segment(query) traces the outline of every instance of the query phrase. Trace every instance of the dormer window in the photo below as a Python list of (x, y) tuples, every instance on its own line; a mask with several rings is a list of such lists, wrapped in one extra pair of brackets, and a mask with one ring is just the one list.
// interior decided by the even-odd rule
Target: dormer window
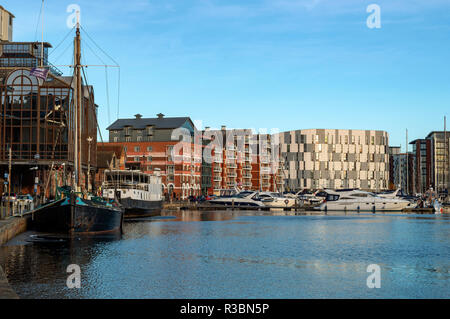
[(153, 126), (147, 126), (147, 135), (148, 135), (152, 136), (153, 134)]

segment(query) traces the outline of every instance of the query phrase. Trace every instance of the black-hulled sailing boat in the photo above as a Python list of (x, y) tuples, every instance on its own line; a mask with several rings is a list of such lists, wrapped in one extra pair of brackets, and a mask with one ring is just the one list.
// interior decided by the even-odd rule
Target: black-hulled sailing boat
[(101, 198), (92, 196), (87, 198), (80, 193), (79, 180), (79, 175), (81, 171), (81, 158), (80, 153), (81, 145), (79, 136), (81, 136), (80, 128), (81, 124), (80, 118), (82, 81), (81, 78), (81, 49), (80, 27), (77, 21), (76, 34), (74, 42), (74, 77), (75, 85), (73, 106), (75, 110), (74, 151), (74, 167), (75, 177), (73, 183), (74, 187), (66, 186), (59, 189), (59, 199), (48, 203), (35, 210), (33, 214), (33, 223), (35, 230), (44, 232), (57, 233), (63, 233), (71, 235), (92, 235), (108, 233), (116, 233), (122, 231), (123, 218), (124, 211), (122, 206), (113, 200), (107, 201)]

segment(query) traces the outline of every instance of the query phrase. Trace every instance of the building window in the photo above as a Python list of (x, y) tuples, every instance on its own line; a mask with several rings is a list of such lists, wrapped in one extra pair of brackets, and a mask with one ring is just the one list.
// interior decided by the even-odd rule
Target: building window
[(137, 155), (135, 158), (134, 156), (134, 161), (137, 162), (139, 162), (139, 158)]
[(139, 146), (135, 146), (134, 148), (134, 152), (140, 152), (140, 147)]
[(126, 138), (126, 142), (131, 142), (131, 137), (127, 136)]
[(152, 146), (147, 146), (147, 151), (150, 152), (152, 151)]
[(147, 156), (147, 161), (152, 161), (152, 156)]
[(118, 137), (115, 137), (113, 138), (114, 142), (118, 142)]
[(142, 136), (137, 136), (137, 140), (138, 142), (142, 141)]

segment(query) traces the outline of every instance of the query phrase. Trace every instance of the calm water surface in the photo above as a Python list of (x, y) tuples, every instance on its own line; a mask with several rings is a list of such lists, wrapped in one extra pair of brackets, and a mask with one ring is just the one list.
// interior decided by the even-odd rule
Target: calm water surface
[[(122, 238), (102, 238), (75, 240), (68, 243), (47, 245), (25, 242), (31, 232), (20, 235), (0, 249), (0, 264), (4, 269), (12, 286), (22, 298), (448, 298), (450, 294), (450, 216), (378, 214), (295, 215), (239, 212), (201, 212), (188, 211), (177, 213), (164, 213), (163, 218), (126, 222)], [(80, 264), (82, 274), (81, 289), (68, 289), (66, 267), (70, 264)], [(371, 263), (381, 266), (381, 289), (369, 289), (366, 284), (367, 268)]]

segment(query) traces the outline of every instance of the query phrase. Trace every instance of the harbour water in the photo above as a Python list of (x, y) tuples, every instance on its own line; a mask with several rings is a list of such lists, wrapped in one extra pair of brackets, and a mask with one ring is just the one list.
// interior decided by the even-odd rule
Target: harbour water
[[(21, 298), (449, 298), (450, 292), (450, 216), (442, 215), (378, 214), (315, 214), (291, 215), (284, 213), (225, 211), (182, 211), (174, 213), (164, 212), (162, 217), (125, 222), (122, 238), (97, 238), (74, 240), (60, 244), (40, 244), (26, 242), (32, 232), (24, 233), (0, 248), (0, 262), (12, 286)], [(78, 264), (81, 269), (81, 289), (69, 289), (66, 285), (68, 274), (65, 269), (71, 264)], [(377, 264), (381, 269), (381, 287), (369, 289), (367, 285), (367, 266)]]

